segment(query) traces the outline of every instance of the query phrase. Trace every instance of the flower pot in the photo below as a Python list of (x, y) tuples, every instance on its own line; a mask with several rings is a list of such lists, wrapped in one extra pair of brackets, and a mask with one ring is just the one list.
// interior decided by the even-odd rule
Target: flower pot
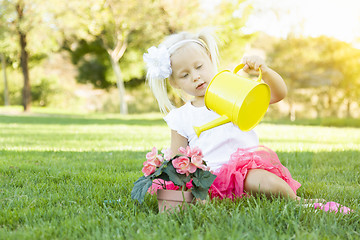
[(193, 203), (194, 198), (191, 192), (185, 191), (183, 192), (179, 190), (170, 190), (158, 189), (157, 191), (157, 195), (159, 210), (159, 212), (162, 212), (170, 210), (170, 211), (182, 209), (192, 203)]

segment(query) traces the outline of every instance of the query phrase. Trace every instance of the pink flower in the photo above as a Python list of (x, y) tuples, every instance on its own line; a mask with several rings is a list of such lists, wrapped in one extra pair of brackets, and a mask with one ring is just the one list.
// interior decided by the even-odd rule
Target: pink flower
[(185, 147), (187, 148), (180, 147), (179, 150), (178, 148), (179, 152), (188, 157), (191, 157), (192, 155), (192, 148), (191, 150), (190, 146)]
[(204, 169), (202, 168), (206, 165), (203, 164), (203, 160), (201, 156), (192, 156), (191, 159), (191, 163), (197, 167), (201, 169)]
[(163, 161), (163, 157), (160, 155), (158, 155), (158, 152), (156, 148), (154, 146), (152, 150), (152, 151), (146, 154), (146, 157), (147, 161), (151, 162), (157, 167), (161, 166), (161, 165)]
[(146, 161), (143, 163), (144, 167), (142, 168), (142, 172), (143, 172), (145, 177), (149, 176), (150, 175), (155, 172), (156, 168), (156, 167), (153, 162), (147, 161)]
[(202, 158), (203, 156), (201, 149), (199, 147), (195, 146), (196, 147), (192, 148), (191, 152), (191, 156), (189, 157), (198, 156)]
[(186, 148), (181, 147), (179, 148), (179, 152), (180, 152), (186, 156), (190, 158), (191, 158), (191, 163), (194, 165), (198, 168), (205, 170), (206, 168), (206, 167), (203, 163), (203, 155), (201, 149), (196, 146), (191, 149), (188, 145)]
[(199, 156), (203, 157), (202, 152), (199, 147), (196, 146), (191, 149), (190, 146), (185, 147), (187, 148), (180, 147), (179, 150), (179, 152), (190, 158), (194, 156)]
[(179, 152), (188, 157), (190, 157), (191, 153), (191, 149), (188, 145), (186, 148), (182, 147), (181, 147), (177, 150), (179, 150)]
[(170, 148), (166, 149), (164, 149), (161, 151), (164, 155), (164, 159), (168, 161), (170, 160), (172, 156), (172, 152)]
[(189, 173), (193, 173), (196, 171), (197, 167), (190, 162), (189, 158), (184, 156), (180, 156), (172, 161), (172, 163), (174, 167), (178, 173), (183, 174), (189, 175)]

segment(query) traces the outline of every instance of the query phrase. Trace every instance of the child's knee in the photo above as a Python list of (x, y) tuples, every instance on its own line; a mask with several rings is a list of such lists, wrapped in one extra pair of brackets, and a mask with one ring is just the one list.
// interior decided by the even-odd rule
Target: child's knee
[(276, 175), (263, 169), (251, 169), (253, 170), (249, 170), (248, 174), (244, 182), (244, 190), (250, 192), (255, 192), (255, 193), (259, 192), (267, 194), (268, 193), (281, 191), (284, 185), (283, 180)]
[(252, 169), (250, 170), (249, 170), (244, 181), (244, 190), (248, 192), (257, 192), (262, 189), (268, 184), (265, 171), (267, 170), (259, 169)]

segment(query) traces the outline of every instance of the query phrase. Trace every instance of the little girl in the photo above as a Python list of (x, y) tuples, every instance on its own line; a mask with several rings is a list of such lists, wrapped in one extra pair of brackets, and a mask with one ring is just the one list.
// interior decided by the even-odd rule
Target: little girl
[[(217, 176), (211, 188), (211, 197), (230, 198), (242, 197), (248, 195), (264, 194), (270, 196), (289, 198), (296, 200), (300, 200), (295, 191), (302, 185), (292, 178), (288, 169), (281, 164), (275, 152), (264, 146), (259, 146), (259, 139), (254, 131), (243, 132), (231, 122), (203, 132), (198, 138), (192, 126), (200, 126), (220, 116), (205, 107), (204, 96), (208, 85), (217, 72), (218, 54), (217, 44), (213, 36), (208, 32), (203, 30), (196, 34), (185, 32), (171, 35), (157, 48), (153, 46), (144, 55), (144, 60), (147, 65), (147, 80), (158, 102), (160, 110), (167, 114), (164, 118), (171, 130), (171, 150), (174, 155), (179, 154), (178, 147), (197, 146), (202, 150), (207, 165)], [(287, 88), (281, 76), (267, 66), (262, 58), (255, 56), (242, 58), (244, 72), (255, 71), (261, 68), (263, 79), (269, 86), (271, 90), (270, 104), (275, 103), (283, 99), (287, 93)], [(174, 88), (182, 91), (193, 98), (178, 109), (174, 107), (168, 97), (167, 90), (167, 81)], [(343, 212), (347, 209), (339, 209)]]

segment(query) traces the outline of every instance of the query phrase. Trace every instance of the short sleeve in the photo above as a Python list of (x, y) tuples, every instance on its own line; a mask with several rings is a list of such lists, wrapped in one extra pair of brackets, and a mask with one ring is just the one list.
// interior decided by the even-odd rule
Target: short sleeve
[(164, 118), (164, 119), (169, 127), (171, 129), (176, 131), (182, 136), (186, 138), (188, 138), (187, 134), (186, 133), (184, 124), (186, 124), (184, 120), (184, 113), (181, 108), (177, 108), (170, 111)]

